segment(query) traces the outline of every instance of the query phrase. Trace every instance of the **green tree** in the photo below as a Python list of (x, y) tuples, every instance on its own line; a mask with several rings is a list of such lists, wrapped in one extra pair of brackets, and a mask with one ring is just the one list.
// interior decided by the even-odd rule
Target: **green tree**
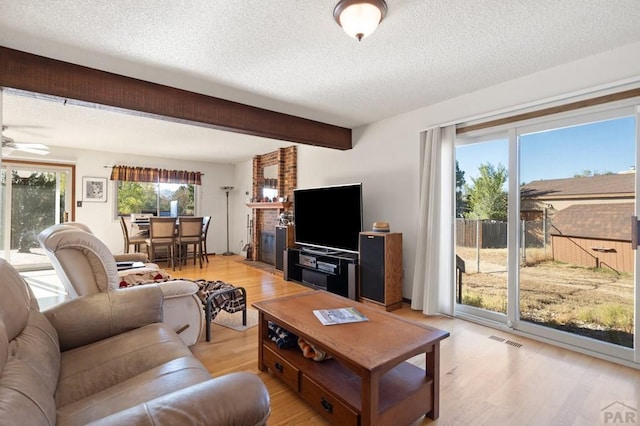
[(464, 177), (465, 173), (464, 171), (460, 170), (458, 161), (456, 160), (456, 217), (460, 218), (464, 217), (465, 212), (467, 212), (468, 208), (467, 202), (464, 196), (464, 189), (466, 181)]
[(178, 201), (178, 215), (193, 215), (195, 211), (195, 185), (189, 184), (152, 183), (138, 182), (118, 181), (118, 215), (125, 215), (150, 211), (155, 212), (159, 211), (161, 215), (168, 214), (171, 210), (171, 205), (172, 201)]
[(153, 184), (135, 182), (121, 181), (118, 184), (118, 208), (120, 214), (141, 213), (143, 210), (156, 209), (157, 197), (155, 189)]
[(577, 173), (573, 175), (574, 178), (589, 177), (605, 175), (611, 175), (615, 173), (608, 171), (601, 172), (588, 170), (587, 168), (580, 173)]
[[(12, 177), (11, 248), (17, 248), (20, 253), (29, 253), (31, 248), (39, 247), (36, 237), (37, 233), (56, 222), (53, 208), (56, 198), (56, 173), (34, 172), (28, 177), (22, 178), (17, 172), (13, 170)], [(64, 202), (64, 192), (61, 196), (61, 203)], [(61, 208), (61, 215), (64, 210), (64, 203)]]
[(193, 215), (195, 211), (194, 204), (194, 185), (182, 185), (173, 193), (173, 199), (178, 201), (179, 211), (179, 215)]
[(465, 217), (472, 219), (486, 219), (503, 221), (507, 219), (507, 193), (503, 188), (508, 176), (508, 172), (501, 163), (497, 167), (489, 163), (486, 163), (479, 166), (479, 176), (476, 178), (471, 178), (473, 185), (471, 186), (465, 185), (469, 210)]

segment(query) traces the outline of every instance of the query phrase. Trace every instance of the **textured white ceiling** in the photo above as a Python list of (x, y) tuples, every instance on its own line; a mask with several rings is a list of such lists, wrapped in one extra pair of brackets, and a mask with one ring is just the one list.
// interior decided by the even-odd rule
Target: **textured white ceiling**
[[(223, 163), (238, 163), (251, 158), (255, 155), (274, 151), (281, 147), (292, 146), (292, 143), (228, 132), (134, 115), (70, 104), (63, 101), (40, 100), (33, 97), (18, 96), (3, 94), (3, 121), (7, 127), (4, 135), (12, 138), (18, 143), (39, 143), (48, 145), (55, 154), (54, 147), (95, 150), (132, 155), (149, 156)], [(10, 157), (15, 157), (24, 153), (14, 152)]]
[[(331, 17), (336, 0), (194, 0), (187, 2), (152, 0), (16, 1), (0, 0), (0, 45), (121, 74), (346, 127), (356, 127), (564, 63), (640, 41), (640, 0), (388, 0), (389, 12), (376, 33), (359, 43), (345, 35)], [(5, 110), (5, 123), (11, 125), (12, 115), (8, 105)], [(176, 131), (189, 132), (182, 125)]]

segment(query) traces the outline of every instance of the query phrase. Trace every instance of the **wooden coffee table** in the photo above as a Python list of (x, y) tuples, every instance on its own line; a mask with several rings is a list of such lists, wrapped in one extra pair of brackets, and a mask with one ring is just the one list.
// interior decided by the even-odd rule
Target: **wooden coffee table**
[[(398, 425), (411, 423), (425, 414), (434, 420), (439, 414), (439, 345), (441, 340), (449, 336), (448, 332), (428, 327), (334, 294), (318, 290), (252, 304), (259, 312), (258, 367), (260, 371), (270, 370), (333, 424), (372, 425)], [(331, 354), (331, 359), (317, 362), (304, 357), (298, 348), (280, 349), (268, 337), (268, 321), (273, 322)], [(366, 322), (323, 326), (313, 314), (313, 309), (326, 309), (354, 307), (370, 319)], [(409, 358), (425, 353), (426, 370), (406, 362)]]

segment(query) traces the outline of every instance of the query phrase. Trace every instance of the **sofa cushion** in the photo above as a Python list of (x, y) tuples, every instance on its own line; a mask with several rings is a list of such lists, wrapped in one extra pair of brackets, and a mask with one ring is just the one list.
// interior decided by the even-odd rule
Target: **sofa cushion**
[(102, 292), (74, 299), (52, 307), (43, 312), (49, 321), (57, 331), (60, 348), (63, 352), (99, 341), (121, 333), (153, 323), (163, 321), (163, 300), (162, 291), (156, 284), (137, 287), (124, 289), (116, 292)]
[(193, 357), (190, 351), (170, 327), (163, 323), (155, 323), (62, 353), (60, 373), (57, 390), (55, 395), (57, 406), (62, 407), (81, 399), (91, 397), (97, 393), (171, 361), (184, 357)]
[(35, 425), (56, 425), (56, 408), (54, 399), (42, 383), (38, 374), (26, 364), (17, 358), (11, 357), (7, 362), (0, 378), (0, 419), (7, 419), (19, 420), (14, 424)]
[(56, 331), (46, 319), (44, 315), (37, 311), (31, 311), (29, 318), (23, 332), (16, 337), (10, 344), (10, 355), (18, 359), (32, 370), (38, 373), (43, 385), (52, 396), (56, 389), (58, 382), (60, 367), (60, 353)]
[(0, 419), (20, 419), (20, 424), (56, 424), (56, 404), (53, 396), (57, 385), (60, 364), (60, 355), (57, 334), (54, 328), (38, 310), (38, 305), (29, 288), (16, 271), (7, 264), (5, 260), (0, 259), (0, 351)]
[[(32, 300), (28, 286), (24, 282), (16, 270), (14, 269), (1, 258), (0, 268), (0, 272), (2, 279), (2, 297), (0, 297), (0, 321), (5, 327), (7, 339), (11, 342), (25, 327), (30, 313)], [(34, 309), (39, 310), (34, 298), (33, 303), (35, 304)]]
[(269, 394), (260, 379), (255, 374), (247, 372), (237, 372), (228, 374), (189, 387), (179, 391), (153, 399), (138, 405), (90, 423), (90, 426), (113, 426), (130, 425), (143, 426), (166, 425), (247, 425), (254, 426), (266, 424), (270, 413), (270, 401)]
[[(114, 258), (106, 245), (91, 233), (80, 229), (76, 226), (60, 224), (47, 228), (38, 235), (38, 240), (54, 265), (67, 291), (72, 298), (95, 293), (102, 291), (107, 291), (110, 282), (120, 282)], [(52, 257), (50, 253), (56, 253)]]
[[(59, 408), (57, 417), (58, 425), (82, 425), (139, 405), (151, 400), (211, 379), (211, 375), (197, 359), (192, 356), (185, 356), (159, 365), (151, 369), (113, 385), (97, 393)], [(214, 405), (214, 401), (209, 401)]]

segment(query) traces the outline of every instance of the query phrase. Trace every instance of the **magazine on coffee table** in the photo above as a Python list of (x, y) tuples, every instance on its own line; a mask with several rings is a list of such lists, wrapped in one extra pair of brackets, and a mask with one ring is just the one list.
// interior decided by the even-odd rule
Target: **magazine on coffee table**
[(316, 316), (323, 325), (333, 325), (368, 321), (368, 318), (362, 314), (354, 307), (347, 308), (329, 309), (317, 310), (313, 310), (314, 315)]

